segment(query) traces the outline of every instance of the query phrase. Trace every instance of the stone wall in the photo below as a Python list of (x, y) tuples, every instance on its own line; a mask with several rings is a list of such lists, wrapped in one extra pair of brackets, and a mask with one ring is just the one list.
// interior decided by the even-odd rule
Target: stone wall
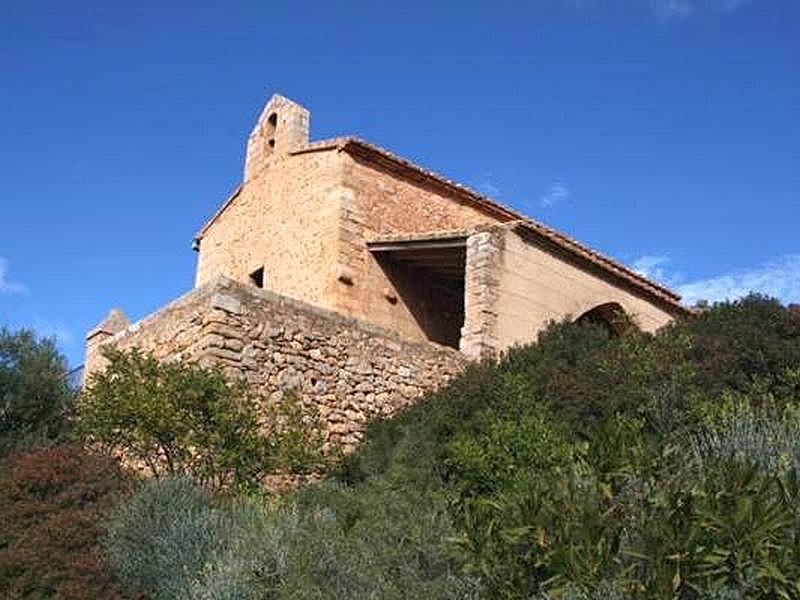
[(353, 275), (354, 285), (337, 290), (335, 308), (348, 314), (365, 316), (369, 320), (416, 339), (426, 339), (424, 331), (413, 314), (413, 307), (403, 302), (390, 302), (387, 298), (401, 296), (401, 290), (396, 289), (392, 281), (368, 250), (365, 240), (373, 240), (382, 236), (428, 232), (466, 230), (476, 226), (498, 223), (496, 218), (461, 199), (453, 192), (427, 182), (413, 180), (406, 175), (362, 161), (343, 152), (342, 182), (344, 189), (341, 211), (340, 263), (346, 266)]
[[(313, 403), (318, 408), (328, 441), (351, 447), (361, 439), (366, 423), (373, 418), (386, 416), (411, 404), (422, 394), (438, 387), (461, 371), (467, 359), (454, 350), (430, 343), (409, 341), (378, 327), (263, 290), (258, 290), (221, 276), (103, 342), (124, 349), (136, 347), (153, 352), (159, 359), (181, 356), (207, 364), (221, 365), (231, 377), (243, 377), (257, 390), (274, 400), (280, 398), (284, 391), (295, 390), (306, 403)], [(87, 361), (88, 375), (103, 364)]]
[(475, 232), (467, 238), (465, 274), (465, 284), (464, 323), (460, 345), (461, 352), (473, 358), (481, 358), (493, 356), (501, 348), (500, 341), (497, 337), (497, 305), (500, 291), (499, 278), (502, 271), (503, 244), (504, 238), (491, 228)]
[(333, 307), (331, 295), (336, 289), (337, 238), (339, 226), (340, 198), (340, 159), (336, 152), (312, 152), (296, 155), (274, 157), (268, 167), (253, 175), (242, 187), (238, 194), (205, 231), (200, 241), (196, 285), (201, 286), (220, 274), (247, 283), (250, 273), (264, 267), (264, 288), (320, 306)]

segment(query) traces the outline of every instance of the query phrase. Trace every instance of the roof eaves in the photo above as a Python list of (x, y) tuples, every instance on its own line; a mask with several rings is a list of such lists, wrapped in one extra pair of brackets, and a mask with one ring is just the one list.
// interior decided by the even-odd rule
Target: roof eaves
[(221, 215), (241, 192), (243, 185), (239, 184), (212, 216), (198, 232), (195, 236), (194, 240), (201, 240), (210, 227)]
[(466, 238), (474, 232), (474, 228), (469, 229), (447, 230), (438, 230), (425, 232), (407, 233), (383, 235), (378, 235), (366, 241), (367, 245), (398, 242), (402, 242), (429, 241)]

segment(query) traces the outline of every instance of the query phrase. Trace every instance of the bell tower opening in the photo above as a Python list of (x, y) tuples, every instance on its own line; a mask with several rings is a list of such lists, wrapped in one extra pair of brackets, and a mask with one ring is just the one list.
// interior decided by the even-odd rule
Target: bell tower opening
[(277, 113), (273, 112), (269, 117), (266, 124), (265, 131), (265, 136), (267, 140), (268, 149), (267, 152), (271, 152), (275, 147), (275, 139), (277, 127), (278, 117)]
[(291, 100), (276, 94), (271, 98), (262, 111), (248, 139), (245, 166), (245, 180), (249, 179), (277, 159), (288, 155), (294, 150), (307, 144), (309, 139), (309, 122), (310, 116), (308, 110)]

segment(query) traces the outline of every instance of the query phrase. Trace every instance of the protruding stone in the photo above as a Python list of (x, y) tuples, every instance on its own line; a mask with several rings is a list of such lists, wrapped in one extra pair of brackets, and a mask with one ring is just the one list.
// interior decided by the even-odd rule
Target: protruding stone
[(221, 309), (229, 313), (238, 315), (241, 314), (242, 310), (241, 302), (237, 298), (221, 293), (217, 293), (212, 296), (211, 302), (212, 307)]
[(124, 312), (119, 308), (113, 308), (100, 323), (87, 334), (87, 341), (99, 334), (107, 334), (107, 337), (114, 335), (123, 331), (130, 326), (130, 322)]

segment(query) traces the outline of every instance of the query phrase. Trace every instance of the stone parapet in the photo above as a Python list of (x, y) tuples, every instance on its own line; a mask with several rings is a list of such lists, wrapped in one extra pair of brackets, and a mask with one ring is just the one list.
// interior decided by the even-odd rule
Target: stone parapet
[(104, 341), (120, 349), (138, 348), (152, 353), (160, 359), (183, 357), (203, 364), (221, 366), (230, 377), (243, 379), (266, 398), (277, 402), (285, 392), (295, 391), (305, 404), (312, 405), (318, 410), (328, 443), (351, 447), (361, 440), (367, 422), (374, 418), (387, 416), (413, 403), (419, 396), (444, 384), (466, 367), (467, 358), (455, 350), (427, 342), (410, 341), (382, 328), (292, 299), (219, 277), (185, 295), (159, 311)]

